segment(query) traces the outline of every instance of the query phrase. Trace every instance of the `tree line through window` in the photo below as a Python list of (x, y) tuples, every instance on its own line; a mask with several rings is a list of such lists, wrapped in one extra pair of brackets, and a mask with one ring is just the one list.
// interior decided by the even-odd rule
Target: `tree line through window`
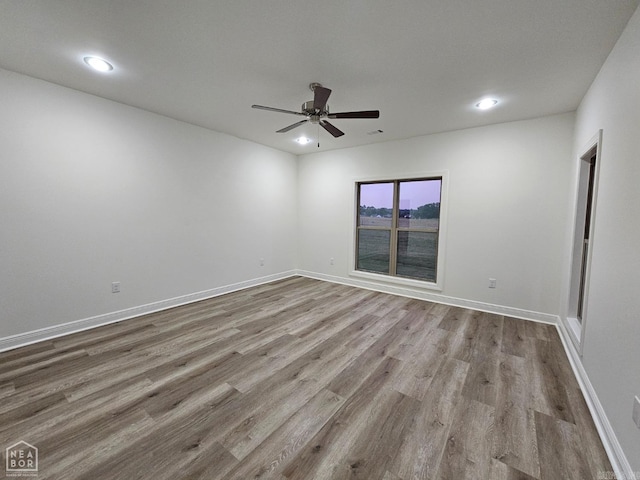
[(437, 278), (437, 265), (442, 177), (396, 180), (357, 183), (358, 212), (357, 213), (356, 270), (421, 280), (435, 283)]

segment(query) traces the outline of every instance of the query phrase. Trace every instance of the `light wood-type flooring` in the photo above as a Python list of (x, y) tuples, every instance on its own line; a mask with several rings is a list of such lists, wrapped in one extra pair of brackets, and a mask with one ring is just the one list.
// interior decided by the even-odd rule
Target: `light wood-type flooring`
[(611, 469), (554, 326), (547, 325), (313, 280), (296, 277), (14, 350), (0, 354), (0, 450), (22, 439), (39, 448), (39, 479), (210, 479), (361, 479), (372, 480), (447, 479), (455, 480), (594, 479)]

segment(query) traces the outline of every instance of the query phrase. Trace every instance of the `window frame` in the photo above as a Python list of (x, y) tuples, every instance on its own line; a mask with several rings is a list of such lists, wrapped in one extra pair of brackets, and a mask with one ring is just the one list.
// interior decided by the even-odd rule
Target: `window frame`
[[(448, 178), (448, 171), (432, 171), (430, 172), (390, 177), (389, 176), (373, 178), (358, 178), (353, 180), (354, 190), (352, 238), (350, 253), (350, 276), (375, 281), (402, 285), (416, 288), (443, 291), (444, 281), (444, 266), (446, 245)], [(397, 276), (397, 239), (400, 231), (421, 232), (428, 232), (434, 230), (398, 226), (399, 209), (400, 182), (441, 179), (440, 198), (440, 212), (437, 236), (436, 273), (435, 281), (426, 280), (408, 277)], [(360, 184), (394, 183), (394, 195), (392, 221), (390, 227), (371, 226), (361, 227), (359, 223), (360, 201)], [(389, 251), (390, 255), (390, 273), (379, 273), (357, 269), (358, 256), (357, 256), (359, 229), (390, 231)]]

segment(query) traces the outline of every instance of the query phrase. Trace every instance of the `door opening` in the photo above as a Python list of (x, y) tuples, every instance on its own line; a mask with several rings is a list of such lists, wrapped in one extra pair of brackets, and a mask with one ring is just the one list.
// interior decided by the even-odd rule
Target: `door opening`
[(585, 166), (587, 187), (585, 215), (584, 216), (584, 225), (582, 241), (582, 250), (580, 272), (578, 298), (576, 316), (579, 322), (582, 323), (583, 311), (584, 307), (587, 269), (587, 264), (589, 256), (590, 231), (593, 200), (593, 192), (597, 152), (596, 150), (587, 161), (588, 166)]
[(600, 159), (600, 147), (602, 131), (591, 141), (579, 159), (577, 199), (576, 204), (572, 262), (567, 319), (570, 334), (576, 346), (581, 352), (584, 336), (587, 311), (591, 254), (593, 249), (593, 231)]

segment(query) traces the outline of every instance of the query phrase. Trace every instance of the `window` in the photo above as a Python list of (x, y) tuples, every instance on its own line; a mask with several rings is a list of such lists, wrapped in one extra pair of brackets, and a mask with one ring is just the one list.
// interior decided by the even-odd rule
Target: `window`
[(361, 271), (419, 280), (433, 283), (437, 282), (442, 176), (439, 177), (357, 183), (357, 211), (355, 266), (357, 271)]

